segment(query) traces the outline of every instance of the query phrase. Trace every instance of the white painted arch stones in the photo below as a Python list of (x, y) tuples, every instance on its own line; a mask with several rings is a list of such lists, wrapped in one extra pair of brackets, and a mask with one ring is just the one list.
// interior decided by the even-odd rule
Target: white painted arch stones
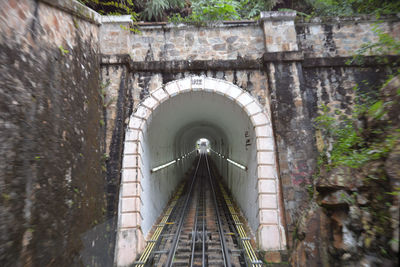
[(140, 103), (135, 113), (131, 116), (128, 128), (126, 132), (119, 203), (117, 239), (116, 243), (115, 264), (119, 266), (127, 266), (133, 263), (137, 254), (143, 250), (145, 243), (145, 238), (141, 230), (142, 214), (141, 208), (142, 190), (141, 181), (148, 178), (143, 173), (143, 148), (144, 136), (147, 130), (147, 120), (150, 116), (163, 102), (180, 94), (196, 91), (202, 91), (212, 94), (218, 94), (226, 97), (241, 107), (250, 119), (256, 136), (257, 158), (257, 175), (258, 211), (257, 215), (259, 223), (257, 231), (257, 241), (260, 249), (272, 251), (286, 249), (286, 243), (285, 232), (282, 221), (283, 208), (279, 200), (280, 190), (276, 166), (275, 149), (269, 113), (260, 105), (256, 99), (247, 92), (229, 82), (222, 80), (200, 76), (193, 76), (173, 81), (151, 92), (149, 96)]

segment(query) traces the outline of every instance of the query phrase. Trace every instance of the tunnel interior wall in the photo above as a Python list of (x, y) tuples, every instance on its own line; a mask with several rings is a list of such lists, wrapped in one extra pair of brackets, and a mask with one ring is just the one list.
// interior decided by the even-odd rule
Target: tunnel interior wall
[[(257, 218), (258, 209), (257, 174), (255, 135), (252, 123), (246, 113), (231, 100), (213, 93), (205, 92), (189, 92), (172, 97), (164, 102), (152, 112), (150, 117), (146, 121), (146, 125), (143, 132), (143, 147), (141, 156), (143, 179), (141, 184), (143, 189), (141, 200), (141, 215), (143, 219), (141, 227), (145, 237), (166, 205), (177, 185), (183, 179), (183, 175), (193, 163), (196, 154), (196, 141), (203, 137), (208, 137), (215, 146), (209, 154), (221, 153), (225, 157), (221, 166), (217, 164), (217, 167), (222, 167), (225, 172), (226, 183), (237, 200), (254, 232), (257, 231), (259, 222)], [(227, 157), (249, 167), (248, 172), (230, 164), (226, 164)], [(152, 168), (172, 161), (177, 160), (173, 165), (151, 173)], [(186, 154), (193, 152), (189, 157), (181, 158)]]
[[(160, 110), (154, 111), (149, 120), (143, 135), (143, 174), (146, 179), (143, 179), (142, 186), (144, 195), (141, 199), (141, 215), (143, 218), (141, 226), (144, 235), (147, 237), (152, 227), (157, 220), (171, 198), (177, 187), (184, 177), (184, 174), (188, 169), (196, 154), (194, 153), (182, 160), (183, 153), (176, 153), (173, 143), (174, 140), (161, 138), (168, 131), (174, 130), (169, 128), (161, 126), (160, 120), (157, 120), (158, 115), (165, 112), (160, 106)], [(169, 166), (158, 171), (152, 172), (151, 169), (175, 160), (176, 162)], [(181, 151), (186, 154), (190, 151)], [(173, 112), (169, 113), (173, 116)], [(176, 160), (179, 158), (179, 162)]]
[(105, 174), (101, 169), (104, 164), (103, 155), (102, 101), (100, 96), (99, 15), (73, 1), (55, 1), (12, 0), (1, 1), (0, 30), (0, 190), (0, 266), (45, 266), (56, 265), (63, 266), (96, 265), (109, 266), (113, 258), (113, 249), (104, 214), (106, 205), (104, 196)]

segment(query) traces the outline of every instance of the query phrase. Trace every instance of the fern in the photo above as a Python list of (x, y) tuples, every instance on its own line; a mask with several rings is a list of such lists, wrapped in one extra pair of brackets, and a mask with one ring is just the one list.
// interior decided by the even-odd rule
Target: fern
[(258, 17), (261, 11), (269, 11), (273, 9), (276, 5), (278, 1), (279, 0), (242, 0), (241, 3), (240, 14), (242, 18), (252, 19)]
[(162, 19), (163, 18), (165, 14), (164, 13), (168, 10), (176, 8), (183, 8), (185, 3), (184, 0), (150, 0), (145, 2), (145, 8), (143, 11), (141, 15), (142, 18), (149, 21), (154, 20), (158, 21)]

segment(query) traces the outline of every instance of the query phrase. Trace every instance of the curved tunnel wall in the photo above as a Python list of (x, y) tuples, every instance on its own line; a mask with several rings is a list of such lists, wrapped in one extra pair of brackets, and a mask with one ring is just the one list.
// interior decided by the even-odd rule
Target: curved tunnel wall
[[(224, 156), (223, 158), (212, 152), (211, 156), (238, 204), (248, 221), (250, 226), (257, 234), (257, 241), (260, 248), (266, 250), (280, 250), (286, 246), (285, 234), (281, 218), (282, 209), (279, 202), (279, 186), (276, 169), (274, 146), (271, 124), (267, 113), (251, 95), (238, 87), (226, 81), (203, 77), (194, 76), (168, 83), (163, 87), (151, 92), (149, 97), (142, 102), (131, 119), (126, 134), (120, 195), (118, 229), (115, 263), (120, 266), (129, 265), (143, 248), (145, 238), (165, 207), (173, 192), (194, 159), (195, 152), (184, 158), (181, 158), (195, 149), (195, 142), (202, 137), (209, 139), (213, 150)], [(170, 166), (156, 172), (151, 172), (152, 168), (174, 160), (181, 159)], [(246, 171), (226, 162), (227, 157), (247, 167)]]

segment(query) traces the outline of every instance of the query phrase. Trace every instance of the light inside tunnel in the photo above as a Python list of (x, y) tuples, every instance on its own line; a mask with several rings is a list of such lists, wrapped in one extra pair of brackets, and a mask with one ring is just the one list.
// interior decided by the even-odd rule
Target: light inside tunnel
[(181, 159), (179, 158), (176, 160), (174, 160), (162, 165), (156, 167), (152, 169), (151, 168), (151, 172), (155, 172), (162, 169), (167, 167), (175, 163), (176, 163), (177, 160), (179, 161)]
[(247, 167), (240, 164), (228, 158), (227, 157), (227, 161), (232, 164), (244, 170), (248, 169), (247, 168)]
[[(247, 167), (239, 163), (238, 163), (231, 159), (227, 158), (225, 159), (230, 163), (243, 170), (247, 170)], [(213, 152), (220, 157), (224, 159), (226, 157), (220, 153), (217, 152), (211, 149), (212, 153)]]
[(152, 173), (163, 169), (177, 162), (178, 161), (185, 159), (185, 157), (189, 156), (189, 155), (195, 151), (196, 150), (192, 150), (192, 151), (180, 157), (175, 160), (173, 160), (162, 165), (160, 165), (151, 169), (151, 171)]

